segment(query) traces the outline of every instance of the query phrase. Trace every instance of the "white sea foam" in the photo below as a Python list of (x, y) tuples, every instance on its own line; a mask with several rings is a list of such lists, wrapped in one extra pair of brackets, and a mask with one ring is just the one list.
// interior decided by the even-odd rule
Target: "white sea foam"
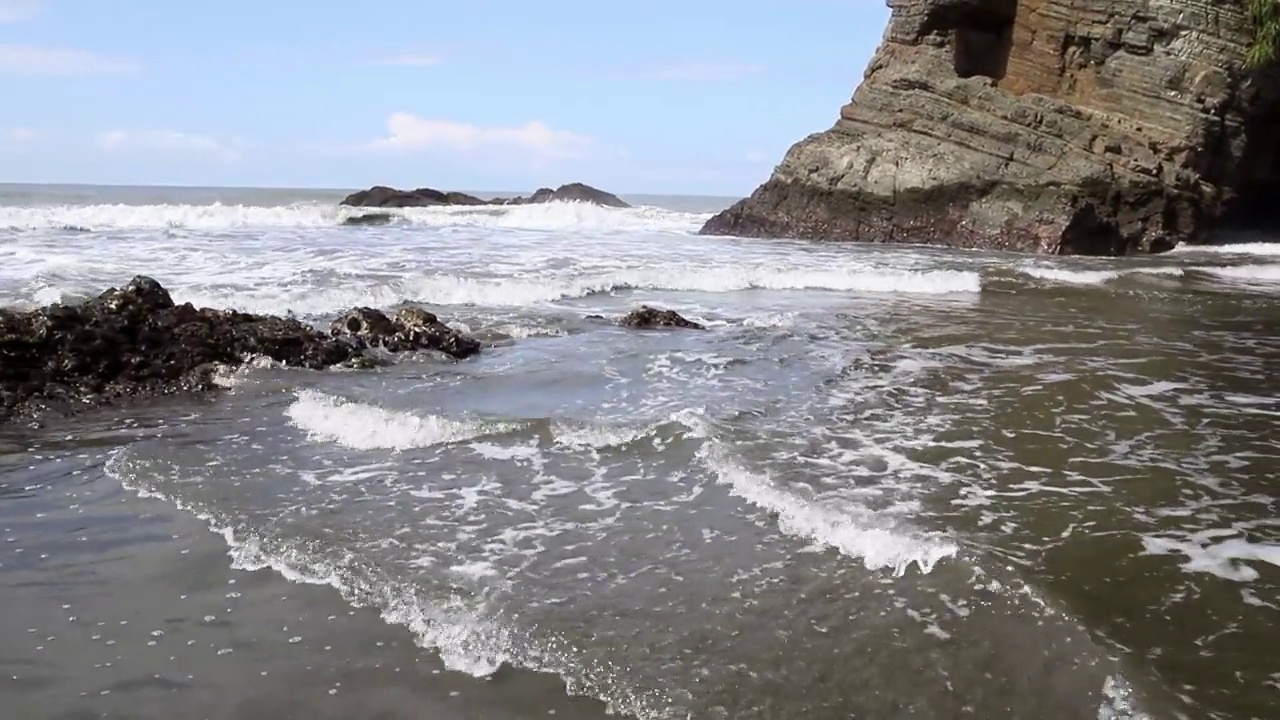
[(564, 423), (557, 423), (552, 427), (556, 444), (578, 449), (601, 449), (626, 445), (641, 439), (653, 432), (656, 425), (630, 425), (597, 423), (576, 425)]
[(243, 384), (257, 371), (284, 368), (283, 364), (266, 356), (257, 355), (246, 358), (242, 364), (235, 366), (220, 365), (211, 378), (214, 385), (225, 388), (233, 388)]
[[(319, 284), (264, 278), (248, 287), (227, 287), (209, 276), (181, 277), (155, 272), (178, 302), (191, 302), (197, 306), (275, 314), (294, 313), (306, 316), (332, 315), (354, 306), (390, 307), (403, 302), (494, 307), (528, 307), (630, 290), (723, 293), (757, 290), (794, 290), (935, 295), (979, 293), (981, 285), (978, 273), (962, 271), (923, 272), (854, 267), (842, 270), (779, 269), (750, 265), (725, 265), (698, 267), (684, 264), (674, 267), (623, 268), (597, 273), (570, 272), (547, 276), (480, 277), (441, 272), (403, 274), (385, 279), (335, 280)], [(16, 294), (7, 302), (22, 306), (36, 306), (97, 293), (105, 281), (88, 278), (57, 285), (34, 283), (22, 294), (0, 292), (0, 296)], [(135, 270), (124, 268), (107, 283), (120, 284)]]
[(1112, 270), (1074, 270), (1041, 266), (1026, 266), (1021, 271), (1034, 278), (1056, 282), (1076, 284), (1101, 284), (1115, 279), (1120, 276), (1120, 272)]
[(1180, 245), (1171, 252), (1186, 254), (1235, 254), (1269, 256), (1280, 255), (1280, 243), (1270, 242), (1246, 242), (1220, 245)]
[(939, 561), (956, 555), (959, 547), (948, 539), (905, 530), (885, 520), (869, 509), (842, 508), (837, 510), (790, 493), (776, 485), (768, 475), (755, 473), (744, 468), (719, 441), (710, 438), (699, 452), (701, 460), (715, 475), (720, 483), (728, 486), (733, 494), (756, 506), (776, 514), (779, 529), (785, 534), (810, 540), (861, 561), (868, 570), (892, 569), (895, 576), (903, 576), (913, 563), (924, 573), (929, 573)]
[(775, 312), (749, 316), (743, 319), (742, 325), (746, 327), (757, 328), (785, 328), (795, 326), (798, 321), (798, 317), (796, 313), (792, 312)]
[(373, 405), (350, 401), (312, 390), (302, 390), (297, 393), (297, 400), (285, 411), (292, 424), (307, 433), (312, 441), (330, 442), (358, 450), (388, 449), (397, 451), (469, 440), (488, 433), (505, 431), (506, 426), (473, 420), (455, 420), (433, 415), (421, 416), (405, 412), (387, 410)]
[(128, 448), (121, 448), (110, 455), (104, 471), (140, 497), (165, 501), (207, 523), (211, 531), (221, 536), (227, 544), (232, 568), (248, 572), (271, 569), (293, 583), (325, 585), (335, 588), (348, 602), (357, 605), (373, 604), (381, 609), (383, 621), (408, 627), (422, 647), (437, 650), (446, 668), (481, 678), (487, 677), (512, 660), (512, 644), (508, 629), (483, 615), (483, 608), (469, 607), (457, 602), (447, 605), (425, 603), (412, 592), (386, 583), (355, 577), (345, 568), (310, 556), (294, 548), (267, 549), (261, 538), (235, 529), (212, 515), (175, 498), (140, 484), (124, 459)]
[(1280, 264), (1248, 264), (1248, 265), (1205, 267), (1199, 269), (1217, 276), (1237, 280), (1249, 281), (1280, 282)]
[(1109, 270), (1077, 270), (1039, 265), (1029, 265), (1021, 268), (1021, 272), (1038, 279), (1068, 284), (1091, 285), (1103, 284), (1131, 274), (1179, 276), (1184, 272), (1182, 268), (1174, 267), (1129, 268)]
[(544, 204), (519, 206), (457, 206), (394, 209), (346, 207), (315, 203), (298, 203), (286, 206), (204, 205), (70, 205), (26, 207), (0, 206), (0, 228), (12, 230), (144, 230), (184, 229), (199, 230), (228, 230), (244, 228), (320, 228), (340, 225), (347, 218), (376, 212), (392, 214), (399, 222), (428, 226), (464, 225), (519, 229), (552, 230), (572, 227), (602, 230), (635, 230), (689, 232), (696, 230), (708, 216), (703, 214), (676, 212), (653, 207), (609, 208), (584, 203), (557, 202)]
[(1132, 688), (1124, 678), (1118, 675), (1106, 677), (1102, 691), (1103, 699), (1100, 703), (1097, 712), (1097, 720), (1151, 720), (1150, 716), (1137, 709)]
[[(165, 501), (201, 520), (227, 543), (232, 568), (248, 572), (271, 570), (292, 583), (332, 586), (352, 607), (377, 607), (384, 622), (405, 626), (415, 636), (418, 646), (437, 652), (446, 668), (480, 678), (488, 678), (505, 665), (561, 676), (570, 695), (588, 695), (604, 701), (608, 713), (645, 718), (669, 717), (661, 710), (670, 706), (670, 701), (661, 702), (624, 684), (617, 684), (619, 672), (607, 662), (592, 662), (586, 669), (579, 664), (577, 647), (552, 631), (540, 632), (537, 641), (489, 613), (482, 597), (425, 600), (415, 587), (395, 582), (350, 562), (358, 559), (348, 553), (339, 561), (327, 560), (290, 544), (271, 543), (254, 533), (231, 527), (227, 522), (188, 503), (148, 486), (129, 462), (131, 447), (114, 450), (106, 463), (105, 472), (140, 497)], [(486, 582), (502, 575), (489, 560), (457, 558), (448, 568), (450, 574), (475, 582)], [(419, 559), (415, 566), (431, 566), (436, 563)]]
[(821, 290), (850, 292), (940, 294), (980, 292), (981, 288), (979, 273), (964, 271), (912, 271), (863, 267), (829, 270), (787, 269), (765, 266), (723, 264), (701, 267), (684, 264), (677, 267), (633, 268), (613, 270), (605, 273), (558, 278), (474, 280), (442, 277), (431, 278), (418, 290), (421, 296), (437, 303), (519, 306), (622, 290), (662, 290), (715, 293), (755, 290)]
[(1142, 537), (1145, 551), (1154, 555), (1184, 555), (1187, 559), (1181, 566), (1186, 571), (1212, 574), (1227, 580), (1249, 582), (1260, 578), (1260, 573), (1246, 562), (1263, 562), (1280, 567), (1280, 545), (1275, 544), (1252, 542), (1237, 535), (1235, 530), (1223, 529), (1188, 533), (1181, 538), (1164, 535), (1149, 535)]

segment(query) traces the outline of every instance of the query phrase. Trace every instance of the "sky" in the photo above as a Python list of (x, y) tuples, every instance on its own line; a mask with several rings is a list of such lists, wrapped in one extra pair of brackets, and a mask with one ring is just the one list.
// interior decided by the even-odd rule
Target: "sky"
[(743, 195), (763, 181), (793, 142), (832, 125), (860, 79), (888, 20), (885, 0), (614, 0), (468, 0), (461, 2), (382, 0), (373, 3), (279, 0), (0, 0), (0, 182), (354, 188), (377, 184), (469, 190), (522, 190), (580, 180), (619, 193)]

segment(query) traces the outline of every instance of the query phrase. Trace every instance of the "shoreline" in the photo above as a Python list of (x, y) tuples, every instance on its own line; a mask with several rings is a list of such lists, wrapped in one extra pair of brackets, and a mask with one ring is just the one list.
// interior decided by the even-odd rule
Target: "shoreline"
[[(205, 522), (163, 500), (142, 497), (102, 470), (114, 447), (104, 445), (77, 456), (58, 451), (69, 472), (31, 489), (0, 486), (0, 531), (3, 535), (3, 592), (10, 606), (8, 621), (0, 625), (0, 692), (14, 718), (84, 718), (274, 720), (285, 718), (378, 718), (382, 720), (477, 717), (594, 719), (608, 717), (602, 702), (567, 695), (563, 681), (551, 675), (504, 667), (486, 680), (446, 669), (437, 652), (419, 647), (407, 627), (386, 623), (376, 608), (353, 608), (331, 587), (291, 582), (273, 569), (233, 570), (228, 546)], [(0, 458), (7, 465), (23, 452)]]

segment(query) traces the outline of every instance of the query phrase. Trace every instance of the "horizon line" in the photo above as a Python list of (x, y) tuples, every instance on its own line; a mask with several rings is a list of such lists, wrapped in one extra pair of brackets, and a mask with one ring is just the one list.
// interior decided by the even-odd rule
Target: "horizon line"
[[(107, 183), (75, 182), (24, 182), (0, 181), (0, 187), (25, 187), (100, 188), (117, 189), (130, 188), (194, 190), (273, 190), (348, 193), (359, 191), (373, 186), (344, 188), (336, 187), (303, 186), (243, 185), (214, 185)], [(741, 199), (745, 194), (735, 194), (729, 195), (645, 192), (609, 191), (620, 196), (643, 197), (690, 197), (724, 199)], [(513, 193), (532, 192), (540, 188), (536, 187), (531, 190), (484, 190), (472, 189), (450, 190), (452, 192), (462, 192), (470, 194), (497, 195)]]

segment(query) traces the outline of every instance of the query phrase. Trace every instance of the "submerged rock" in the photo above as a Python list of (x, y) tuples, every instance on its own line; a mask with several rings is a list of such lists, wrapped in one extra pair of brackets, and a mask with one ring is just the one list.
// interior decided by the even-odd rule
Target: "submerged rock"
[(809, 136), (791, 147), (768, 181), (747, 198), (708, 220), (702, 233), (895, 243), (922, 243), (1043, 253), (1110, 255), (1168, 250), (1181, 242), (1203, 242), (1217, 227), (1280, 228), (1280, 206), (1272, 201), (1280, 187), (1280, 64), (1247, 67), (1244, 52), (1254, 36), (1245, 2), (1227, 0), (897, 0), (883, 40), (852, 99), (831, 129)]
[(540, 188), (527, 198), (519, 197), (497, 200), (499, 204), (513, 205), (536, 204), (558, 201), (573, 202), (581, 202), (616, 208), (630, 208), (629, 204), (612, 194), (581, 183), (570, 183), (554, 189), (548, 188)]
[(621, 318), (618, 322), (621, 326), (641, 329), (664, 328), (677, 328), (705, 330), (705, 326), (687, 319), (676, 312), (671, 310), (655, 308), (647, 305), (642, 305)]
[(162, 395), (211, 388), (213, 371), (220, 365), (238, 365), (250, 356), (264, 356), (288, 366), (321, 369), (345, 364), (365, 366), (378, 362), (365, 351), (375, 345), (393, 352), (434, 349), (460, 359), (478, 353), (480, 344), (431, 318), (413, 314), (351, 330), (349, 325), (327, 334), (295, 319), (194, 307), (191, 303), (176, 305), (167, 291), (154, 279), (137, 275), (126, 287), (109, 289), (92, 299), (76, 305), (56, 304), (30, 311), (0, 310), (0, 421), (49, 409), (65, 411), (126, 398)]
[(394, 208), (442, 206), (447, 205), (484, 205), (486, 201), (474, 196), (458, 192), (447, 192), (429, 188), (421, 188), (410, 190), (401, 190), (385, 186), (375, 186), (369, 189), (356, 192), (349, 195), (341, 201), (340, 205), (360, 207), (390, 207)]
[(393, 222), (395, 216), (390, 213), (368, 213), (366, 214), (349, 216), (342, 221), (342, 225), (351, 226), (386, 225)]

